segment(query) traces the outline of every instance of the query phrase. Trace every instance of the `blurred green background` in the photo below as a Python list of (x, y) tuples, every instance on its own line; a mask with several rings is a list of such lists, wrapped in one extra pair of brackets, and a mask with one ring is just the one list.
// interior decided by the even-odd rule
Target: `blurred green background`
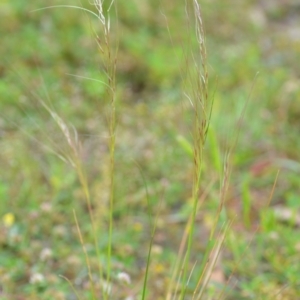
[[(65, 277), (74, 285), (83, 299), (90, 299), (87, 270), (73, 214), (75, 210), (91, 260), (93, 273), (98, 263), (92, 243), (93, 239), (84, 194), (74, 169), (66, 160), (70, 152), (67, 140), (40, 101), (51, 107), (77, 135), (82, 145), (81, 157), (88, 181), (99, 232), (99, 248), (105, 251), (107, 240), (109, 178), (108, 127), (107, 117), (109, 108), (105, 86), (99, 82), (106, 79), (95, 37), (100, 27), (96, 19), (80, 10), (61, 8), (32, 11), (50, 5), (78, 5), (96, 11), (88, 2), (60, 1), (10, 1), (2, 0), (0, 4), (0, 170), (0, 299), (77, 299)], [(214, 295), (220, 286), (227, 285), (226, 299), (296, 299), (300, 297), (299, 267), (300, 251), (299, 227), (300, 185), (300, 104), (299, 100), (300, 4), (296, 1), (271, 1), (202, 0), (201, 6), (205, 31), (210, 75), (210, 92), (215, 96), (210, 130), (205, 150), (202, 182), (203, 190), (209, 185), (197, 226), (193, 256), (200, 260), (207, 241), (207, 232), (216, 213), (226, 155), (238, 136), (238, 142), (229, 159), (232, 169), (226, 201), (226, 217), (234, 218), (234, 224), (227, 238), (208, 293)], [(162, 299), (181, 238), (190, 202), (192, 182), (192, 159), (178, 141), (182, 137), (191, 142), (191, 114), (188, 101), (183, 94), (184, 63), (182, 55), (187, 35), (193, 34), (193, 25), (188, 30), (183, 0), (116, 1), (118, 13), (111, 16), (112, 47), (119, 47), (117, 68), (116, 203), (114, 214), (115, 223), (113, 239), (113, 299), (138, 299), (149, 245), (149, 230), (145, 183), (146, 182), (153, 215), (159, 215), (150, 272), (148, 299)], [(120, 271), (129, 272), (133, 283), (126, 288), (116, 280)], [(270, 207), (268, 203), (278, 169), (280, 172)], [(238, 122), (247, 100), (245, 116)], [(101, 262), (105, 263), (105, 252)]]

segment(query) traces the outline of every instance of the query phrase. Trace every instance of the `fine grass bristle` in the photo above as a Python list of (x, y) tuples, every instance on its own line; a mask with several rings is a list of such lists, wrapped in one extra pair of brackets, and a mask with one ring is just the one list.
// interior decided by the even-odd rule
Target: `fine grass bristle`
[(181, 300), (298, 299), (300, 292), (298, 281), (300, 268), (296, 263), (299, 250), (298, 228), (300, 223), (298, 194), (299, 174), (297, 132), (299, 109), (290, 99), (297, 99), (297, 75), (277, 66), (285, 64), (285, 40), (290, 33), (276, 39), (273, 26), (280, 29), (281, 14), (293, 24), (294, 13), (289, 13), (289, 3), (284, 8), (258, 4), (229, 0), (228, 5), (209, 0), (186, 0), (130, 1), (104, 0), (82, 1), (70, 4), (49, 0), (46, 7), (30, 7), (29, 15), (17, 2), (5, 2), (0, 13), (0, 24), (10, 37), (2, 36), (7, 62), (0, 64), (0, 91), (3, 99), (0, 103), (0, 200), (0, 298), (11, 300), (20, 299), (141, 300), (152, 299)]

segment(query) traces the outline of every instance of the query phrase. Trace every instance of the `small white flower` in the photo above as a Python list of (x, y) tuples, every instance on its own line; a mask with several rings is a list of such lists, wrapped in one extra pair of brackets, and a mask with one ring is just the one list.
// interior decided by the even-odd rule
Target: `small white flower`
[(118, 280), (122, 283), (128, 285), (131, 283), (131, 279), (129, 274), (124, 272), (120, 272), (117, 276)]
[(52, 250), (49, 248), (45, 248), (41, 251), (40, 255), (40, 259), (43, 261), (45, 261), (51, 258), (53, 253), (52, 254)]
[(109, 282), (103, 281), (101, 281), (101, 285), (103, 290), (106, 295), (110, 295), (111, 294), (112, 286)]
[(52, 207), (51, 203), (47, 202), (45, 202), (41, 204), (40, 207), (40, 208), (43, 212), (48, 213), (52, 211)]
[(275, 231), (271, 231), (269, 234), (269, 238), (272, 240), (278, 240), (279, 238), (279, 234)]
[(45, 278), (44, 277), (41, 273), (35, 273), (31, 275), (30, 278), (29, 282), (32, 284), (38, 284), (44, 282)]

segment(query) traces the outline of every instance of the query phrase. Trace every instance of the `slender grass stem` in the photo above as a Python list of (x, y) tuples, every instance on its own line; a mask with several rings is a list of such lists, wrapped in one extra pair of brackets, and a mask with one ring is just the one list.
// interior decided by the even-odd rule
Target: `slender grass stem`
[(86, 261), (86, 263), (88, 270), (89, 282), (90, 280), (92, 295), (92, 300), (96, 300), (97, 299), (96, 295), (95, 286), (92, 274), (90, 261), (89, 258), (84, 242), (81, 232), (80, 228), (75, 211), (73, 209), (73, 213), (75, 221), (78, 234), (82, 248), (83, 249)]

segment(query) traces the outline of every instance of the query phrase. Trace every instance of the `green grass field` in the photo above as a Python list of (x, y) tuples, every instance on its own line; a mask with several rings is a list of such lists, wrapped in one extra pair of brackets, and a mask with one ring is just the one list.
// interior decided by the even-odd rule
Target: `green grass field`
[[(281, 300), (300, 299), (300, 214), (300, 104), (299, 100), (300, 6), (296, 1), (268, 1), (200, 0), (207, 55), (207, 62), (195, 36), (201, 27), (195, 20), (191, 1), (169, 0), (147, 0), (115, 1), (107, 14), (111, 2), (103, 1), (104, 24), (87, 10), (97, 14), (97, 8), (87, 1), (56, 0), (23, 2), (2, 0), (0, 4), (0, 241), (0, 300), (141, 299), (241, 299)], [(56, 5), (80, 6), (86, 10), (63, 7), (41, 10), (37, 9)], [(173, 272), (178, 263), (179, 272)], [(201, 112), (195, 116), (196, 107)], [(104, 30), (110, 28), (107, 37)]]

